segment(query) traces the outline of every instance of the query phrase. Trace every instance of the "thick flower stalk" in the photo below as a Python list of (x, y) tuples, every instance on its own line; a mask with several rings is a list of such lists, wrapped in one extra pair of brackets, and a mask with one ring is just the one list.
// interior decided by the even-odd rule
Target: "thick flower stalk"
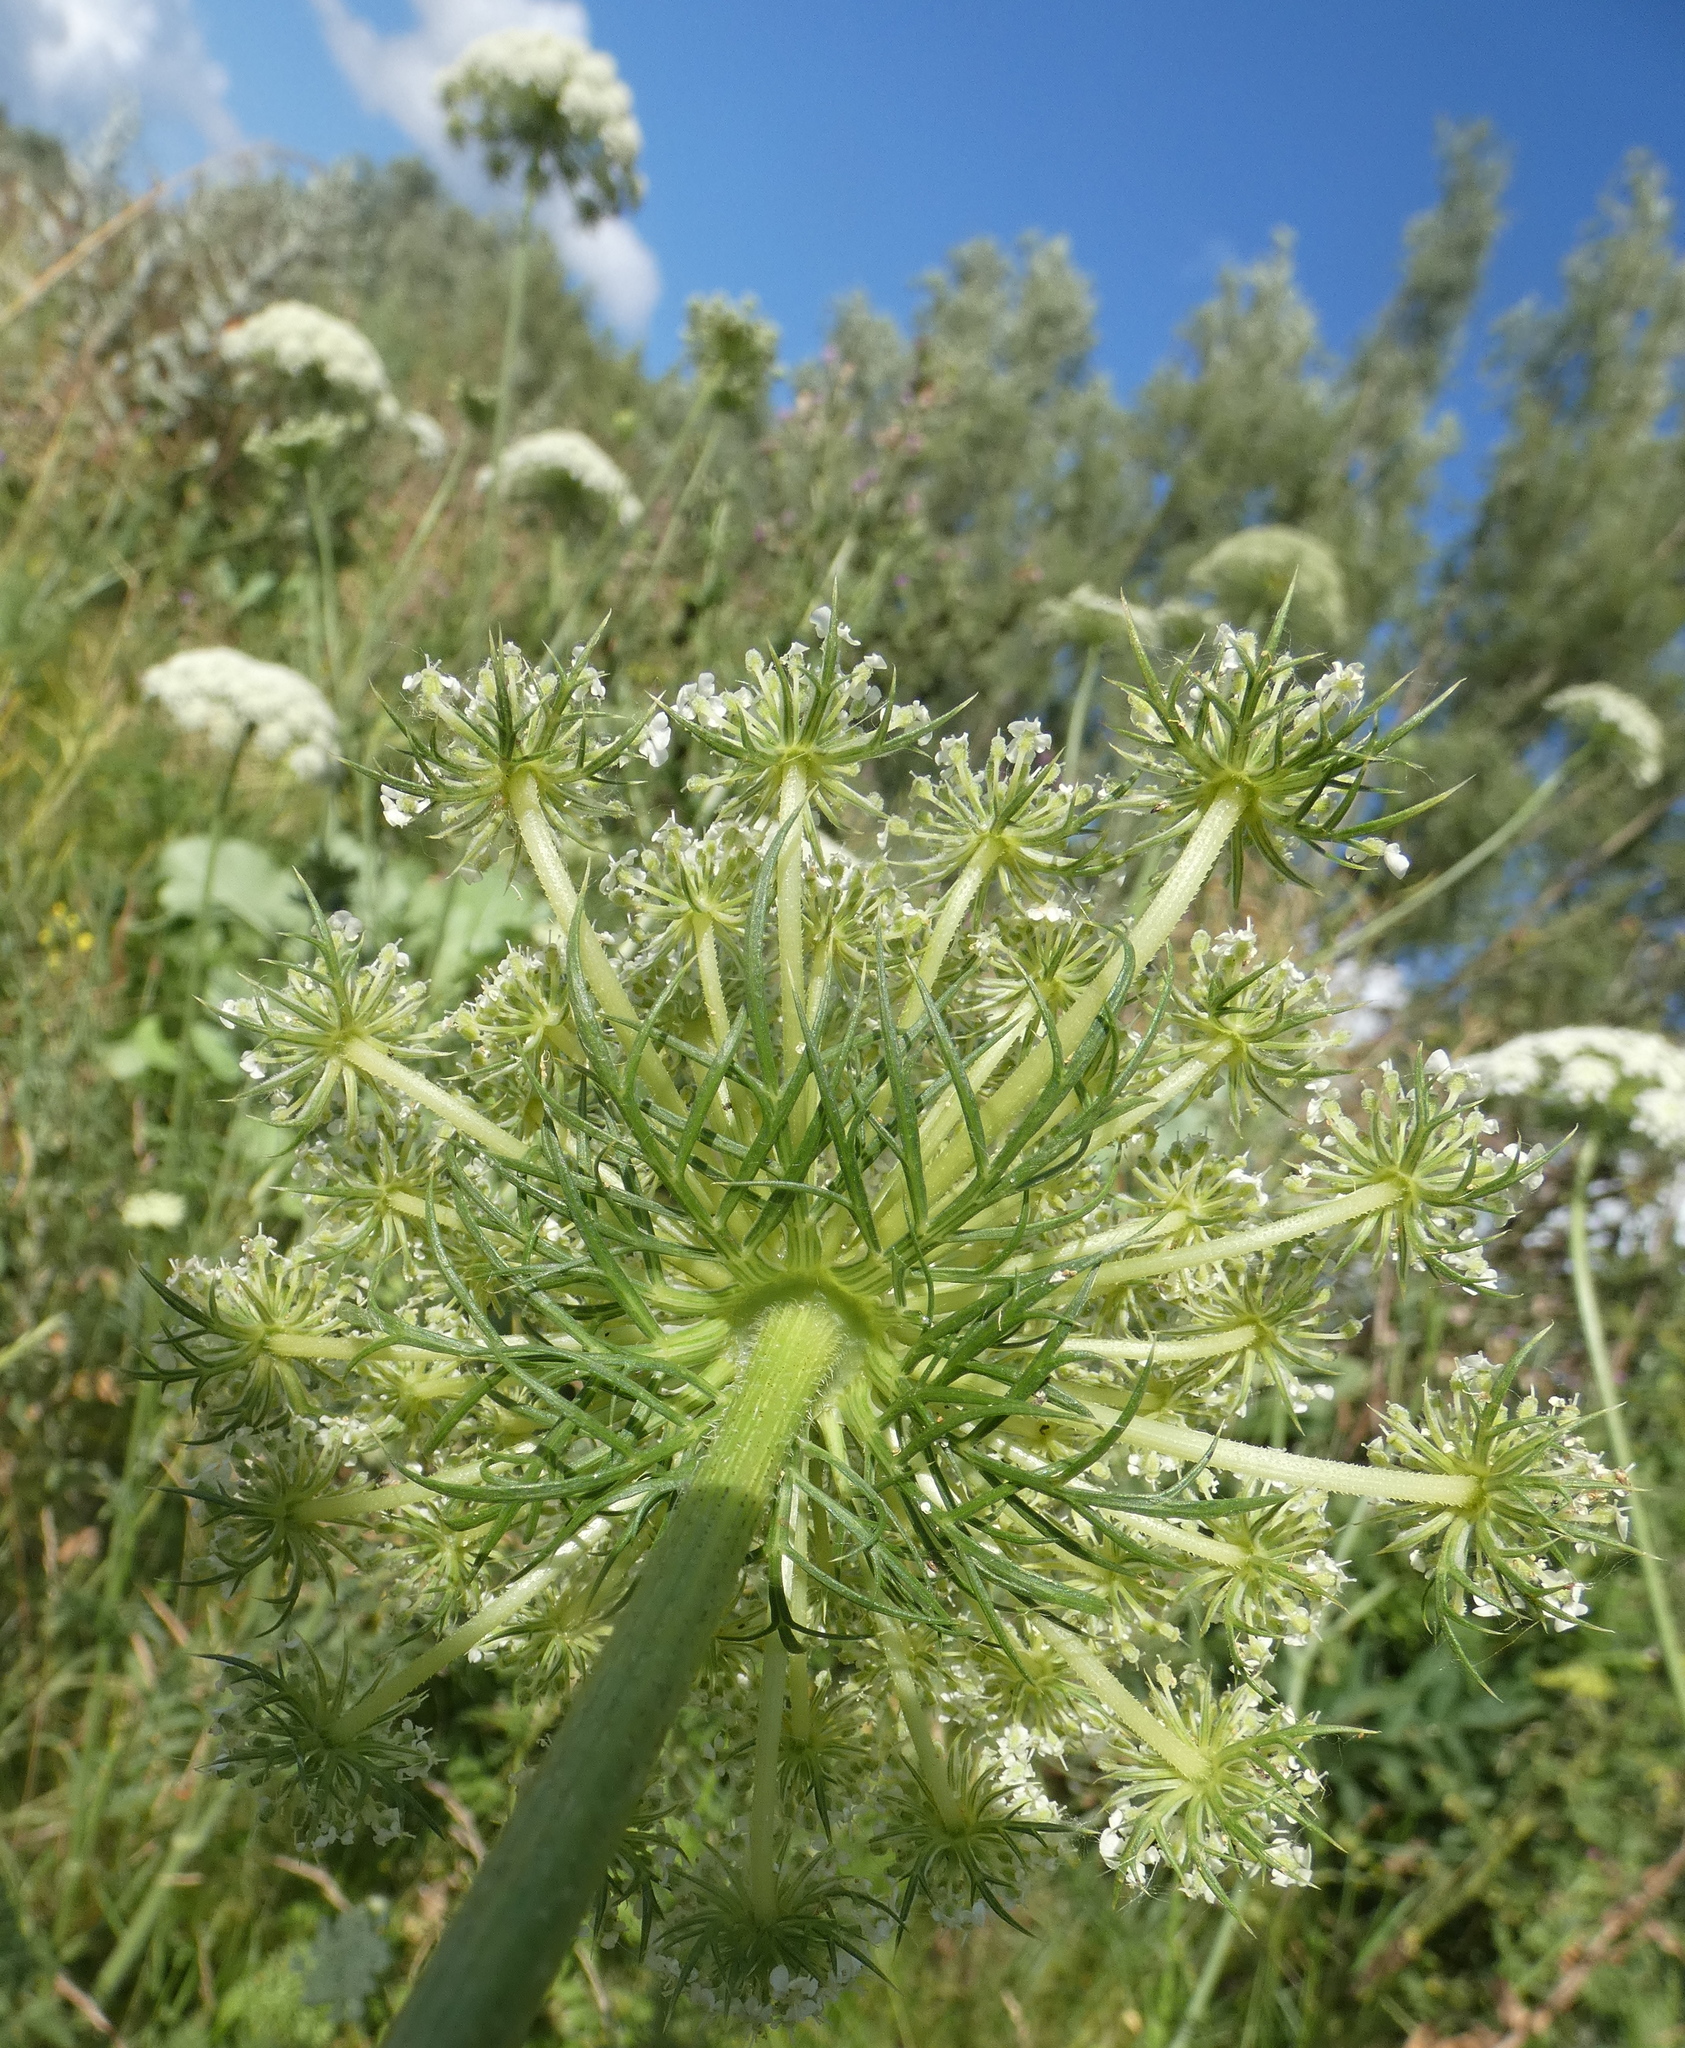
[[(1390, 1253), (1471, 1290), (1492, 1284), (1478, 1241), (1538, 1169), (1533, 1154), (1497, 1149), (1460, 1076), (1430, 1058), (1342, 1107), (1321, 1028), (1328, 992), (1239, 932), (1170, 943), (1211, 872), (1251, 845), (1278, 866), (1367, 838), (1365, 780), (1387, 751), (1353, 670), (1308, 677), (1270, 646), (1230, 635), (1209, 668), (1142, 677), (1133, 792), (1065, 781), (1040, 729), (936, 742), (924, 711), (824, 608), (820, 643), (751, 658), (735, 687), (702, 676), (635, 727), (614, 726), (583, 651), (564, 675), (537, 674), (507, 647), (468, 685), (429, 670), (409, 690), (410, 765), (388, 777), (388, 816), (440, 826), (476, 861), (498, 844), (528, 861), (556, 916), (548, 948), (513, 951), (464, 1006), (440, 1019), (390, 948), (366, 962), (349, 920), (322, 926), (316, 963), (237, 1011), (256, 1087), (314, 1137), (299, 1156), (306, 1222), (286, 1253), (262, 1240), (231, 1266), (177, 1270), (173, 1359), (229, 1445), (198, 1489), (218, 1576), (264, 1562), (299, 1613), (350, 1554), (385, 1626), (235, 1677), (227, 1766), (262, 1773), (310, 1842), (359, 1812), (411, 1814), (407, 1728), (421, 1686), (456, 1656), (490, 1658), (520, 1683), (568, 1693), (549, 1749), (391, 2034), (395, 2043), (517, 2043), (585, 1916), (638, 1937), (675, 1987), (765, 2022), (810, 2017), (917, 1908), (953, 1925), (1012, 1908), (1037, 1868), (1080, 1836), (1042, 1784), (1041, 1762), (1083, 1755), (1107, 1791), (1101, 1849), (1124, 1879), (1214, 1897), (1246, 1873), (1304, 1883), (1317, 1800), (1312, 1731), (1270, 1689), (1276, 1648), (1306, 1641), (1341, 1591), (1327, 1502), (1361, 1499), (1397, 1516), (1439, 1606), (1573, 1621), (1583, 1551), (1612, 1541), (1615, 1479), (1582, 1448), (1572, 1408), (1518, 1405), (1500, 1383), (1392, 1420), (1365, 1464), (1332, 1463), (1249, 1440), (1258, 1398), (1304, 1407), (1351, 1327), (1333, 1301), (1354, 1252)], [(699, 807), (621, 857), (596, 901), (579, 869), (635, 764), (682, 750)], [(1269, 1157), (1171, 1141), (1164, 1128), (1196, 1101), (1276, 1122)], [(1154, 807), (1147, 872), (1127, 869), (1111, 833), (1125, 807)], [(880, 821), (896, 755), (915, 770)]]

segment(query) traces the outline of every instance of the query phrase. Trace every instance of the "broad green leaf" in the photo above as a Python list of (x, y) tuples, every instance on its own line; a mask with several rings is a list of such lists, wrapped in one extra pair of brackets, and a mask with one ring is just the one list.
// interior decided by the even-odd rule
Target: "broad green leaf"
[[(264, 938), (304, 929), (309, 918), (297, 878), (261, 848), (243, 839), (225, 839), (218, 847), (209, 898), (210, 908), (237, 916)], [(196, 917), (205, 898), (206, 867), (211, 843), (206, 835), (195, 835), (168, 842), (159, 855), (163, 878), (159, 892), (160, 908), (172, 916)]]

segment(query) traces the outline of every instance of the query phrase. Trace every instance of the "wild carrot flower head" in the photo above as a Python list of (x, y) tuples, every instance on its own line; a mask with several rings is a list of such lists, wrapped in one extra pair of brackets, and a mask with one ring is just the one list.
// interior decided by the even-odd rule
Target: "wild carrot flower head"
[[(1278, 1649), (1307, 1641), (1342, 1591), (1330, 1503), (1363, 1496), (1400, 1517), (1441, 1609), (1578, 1619), (1577, 1556), (1615, 1541), (1612, 1476), (1584, 1451), (1572, 1406), (1542, 1410), (1488, 1378), (1387, 1421), (1366, 1465), (1303, 1458), (1264, 1439), (1317, 1397), (1351, 1332), (1357, 1253), (1473, 1289), (1494, 1284), (1484, 1245), (1538, 1160), (1503, 1146), (1443, 1056), (1381, 1072), (1349, 1107), (1327, 1074), (1327, 990), (1242, 931), (1174, 937), (1228, 837), (1274, 861), (1341, 844), (1389, 750), (1355, 670), (1309, 671), (1229, 635), (1206, 667), (1140, 686), (1129, 787), (1070, 786), (1033, 721), (977, 743), (944, 739), (828, 606), (807, 641), (683, 683), (642, 719), (617, 713), (584, 651), (554, 676), (505, 646), (467, 682), (431, 667), (412, 678), (388, 800), (474, 859), (525, 859), (556, 919), (544, 947), (515, 949), (444, 1019), (396, 957), (327, 920), (311, 961), (237, 1011), (256, 1088), (315, 1137), (300, 1165), (298, 1240), (172, 1283), (172, 1373), (242, 1430), (378, 1444), (380, 1482), (246, 1450), (204, 1490), (222, 1570), (260, 1556), (319, 1575), (330, 1524), (392, 1620), (392, 1641), (236, 1675), (252, 1707), (240, 1767), (274, 1760), (308, 1831), (408, 1810), (403, 1703), (451, 1656), (474, 1654), (528, 1687), (564, 1686), (591, 1656), (655, 1655), (682, 1625), (699, 1678), (657, 1787), (597, 1895), (605, 1934), (645, 1937), (671, 1982), (752, 2019), (812, 2017), (887, 1929), (922, 1906), (951, 1925), (1014, 1908), (1038, 1870), (1081, 1837), (1042, 1769), (1079, 1760), (1101, 1790), (1100, 1852), (1126, 1882), (1216, 1896), (1244, 1872), (1309, 1881), (1314, 1732), (1271, 1689)], [(633, 835), (627, 782), (681, 750), (694, 803)], [(728, 1819), (679, 1829), (695, 1766)], [(622, 845), (595, 892), (577, 850), (613, 833)], [(723, 1527), (710, 1604), (685, 1605)]]
[(384, 364), (373, 343), (354, 324), (304, 301), (280, 300), (224, 328), (218, 346), (225, 361), (242, 371), (268, 370), (343, 403), (348, 400), (370, 409), (382, 420), (396, 420), (400, 413)]
[(183, 651), (145, 670), (139, 680), (143, 695), (156, 702), (180, 731), (201, 736), (212, 746), (229, 751), (247, 741), (258, 754), (281, 761), (289, 773), (303, 781), (323, 780), (335, 773), (338, 719), (318, 687), (285, 665), (257, 659), (230, 647), (210, 647)]
[(439, 76), (435, 84), (453, 142), (479, 141), (490, 176), (501, 180), (519, 169), (530, 192), (537, 194), (557, 179), (566, 187), (581, 218), (588, 222), (637, 204), (642, 188), (636, 167), (643, 140), (629, 90), (619, 76), (612, 57), (576, 39), (543, 29), (508, 28), (481, 35)]

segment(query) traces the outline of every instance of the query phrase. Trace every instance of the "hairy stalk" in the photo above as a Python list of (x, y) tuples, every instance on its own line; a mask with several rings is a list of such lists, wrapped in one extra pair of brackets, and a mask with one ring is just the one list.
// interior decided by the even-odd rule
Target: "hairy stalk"
[(1246, 1348), (1267, 1334), (1259, 1325), (1247, 1323), (1183, 1338), (1089, 1339), (1075, 1332), (1065, 1341), (1064, 1350), (1072, 1356), (1125, 1361), (1189, 1361), (1225, 1355)]
[(937, 1746), (931, 1731), (931, 1715), (913, 1677), (904, 1643), (896, 1636), (886, 1636), (887, 1652), (892, 1679), (904, 1722), (913, 1745), (920, 1772), (944, 1826), (957, 1834), (963, 1828), (963, 1817), (952, 1790), (945, 1758)]
[[(1615, 1381), (1590, 1254), (1587, 1226), (1587, 1195), (1600, 1150), (1596, 1135), (1588, 1134), (1581, 1144), (1575, 1168), (1570, 1209), (1570, 1259), (1576, 1306), (1616, 1465), (1629, 1473), (1635, 1461), (1619, 1388)], [(1660, 1553), (1657, 1548), (1644, 1490), (1634, 1483), (1626, 1497), (1638, 1561), (1666, 1673), (1681, 1717), (1685, 1721), (1685, 1662)]]
[(789, 1655), (776, 1635), (768, 1638), (763, 1654), (749, 1836), (749, 1888), (755, 1915), (764, 1923), (774, 1920), (777, 1912), (776, 1826), (778, 1813), (779, 1776), (778, 1767)]
[(432, 1677), (512, 1621), (556, 1580), (579, 1552), (607, 1530), (608, 1523), (599, 1516), (544, 1563), (525, 1572), (456, 1629), (404, 1663), (328, 1727), (329, 1740), (343, 1743), (382, 1719)]
[[(927, 988), (934, 987), (936, 976), (968, 911), (987, 881), (994, 865), (993, 857), (981, 852), (971, 859), (950, 887), (942, 903), (936, 923), (918, 964), (917, 975)], [(900, 1029), (906, 1032), (923, 1012), (922, 1000), (916, 987), (906, 998), (898, 1022)]]
[(358, 1036), (340, 1048), (340, 1057), (360, 1072), (396, 1090), (499, 1157), (512, 1163), (525, 1159), (529, 1147), (489, 1120), (458, 1096), (410, 1068), (370, 1040)]
[(595, 1894), (714, 1633), (736, 1597), (742, 1566), (790, 1444), (850, 1339), (829, 1303), (815, 1296), (793, 1295), (767, 1311), (757, 1327), (723, 1423), (651, 1549), (617, 1625), (458, 1911), (447, 1927), (387, 2038), (393, 2048), (518, 2048)]
[[(1473, 1476), (1453, 1473), (1410, 1472), (1316, 1458), (1241, 1442), (1176, 1423), (1136, 1417), (1121, 1432), (1124, 1443), (1181, 1461), (1202, 1464), (1297, 1491), (1351, 1495), (1365, 1499), (1461, 1507), (1473, 1503), (1480, 1486)], [(1109, 1428), (1120, 1412), (1089, 1398), (1085, 1388), (1083, 1401), (1093, 1419)]]
[(1201, 1752), (1165, 1724), (1115, 1678), (1105, 1663), (1064, 1627), (1043, 1617), (1037, 1624), (1092, 1695), (1109, 1707), (1123, 1724), (1184, 1778), (1195, 1782), (1206, 1775), (1206, 1761)]
[[(806, 998), (802, 916), (803, 902), (802, 833), (791, 829), (780, 852), (777, 879), (777, 932), (783, 1052), (786, 1074), (793, 1068), (800, 1055), (802, 1040), (800, 1017)], [(807, 800), (807, 780), (800, 766), (792, 764), (785, 772), (780, 793), (779, 824), (784, 825), (801, 811)]]
[(1321, 957), (1332, 961), (1348, 956), (1414, 915), (1418, 910), (1452, 888), (1521, 834), (1571, 775), (1586, 752), (1582, 748), (1545, 778), (1515, 812), (1469, 853), (1439, 875), (1427, 879), (1404, 894), (1388, 908), (1335, 940)]
[[(1338, 1227), (1399, 1203), (1402, 1191), (1394, 1184), (1384, 1182), (1310, 1205), (1265, 1224), (1186, 1246), (1168, 1247), (1101, 1264), (1091, 1270), (1094, 1286), (1108, 1287), (1238, 1259)], [(1105, 1236), (1073, 1249), (1072, 1260), (1107, 1248)]]
[[(1215, 798), (1207, 807), (1164, 882), (1130, 932), (1128, 947), (1119, 949), (1084, 992), (1057, 1021), (1061, 1046), (1075, 1047), (1095, 1021), (1132, 956), (1134, 976), (1139, 977), (1171, 935), (1212, 870), (1242, 813), (1244, 799), (1231, 791)], [(1010, 1126), (1038, 1096), (1053, 1073), (1051, 1049), (1044, 1038), (981, 1106), (985, 1130), (994, 1136)], [(955, 1134), (927, 1169), (927, 1194), (932, 1201), (964, 1178), (972, 1168), (972, 1149)], [(946, 1101), (938, 1105), (927, 1120), (950, 1113)]]
[[(583, 972), (591, 993), (622, 1037), (628, 1043), (636, 1031), (635, 1011), (590, 920), (578, 918), (578, 897), (555, 836), (543, 813), (535, 778), (528, 772), (515, 778), (508, 797), (510, 813), (534, 872), (564, 934), (571, 934), (578, 919)], [(682, 1112), (681, 1098), (654, 1048), (646, 1047), (638, 1073), (662, 1107)]]

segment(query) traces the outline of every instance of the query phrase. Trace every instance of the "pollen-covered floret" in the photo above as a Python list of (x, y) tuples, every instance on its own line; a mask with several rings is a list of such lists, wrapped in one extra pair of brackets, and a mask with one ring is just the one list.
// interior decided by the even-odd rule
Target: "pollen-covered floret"
[(280, 986), (226, 1001), (220, 1011), (225, 1024), (251, 1032), (255, 1043), (240, 1059), (248, 1078), (268, 1094), (276, 1122), (310, 1126), (330, 1115), (339, 1097), (349, 1125), (356, 1126), (367, 1092), (381, 1100), (383, 1085), (358, 1058), (369, 1052), (409, 1060), (430, 1058), (434, 1031), (422, 1021), (427, 998), (426, 984), (406, 979), (411, 961), (394, 943), (382, 947), (372, 962), (361, 962), (362, 925), (347, 912), (317, 922), (315, 955), (310, 964), (290, 968)]
[(1295, 1186), (1322, 1196), (1358, 1195), (1363, 1190), (1385, 1191), (1391, 1199), (1354, 1223), (1349, 1250), (1393, 1242), (1402, 1263), (1471, 1289), (1492, 1288), (1497, 1278), (1482, 1248), (1483, 1233), (1512, 1214), (1517, 1190), (1540, 1185), (1542, 1148), (1494, 1147), (1485, 1142), (1499, 1126), (1466, 1100), (1473, 1090), (1471, 1075), (1438, 1053), (1418, 1062), (1408, 1080), (1389, 1061), (1381, 1064), (1378, 1085), (1366, 1085), (1361, 1092), (1361, 1124), (1346, 1113), (1332, 1093), (1312, 1096), (1310, 1156), (1293, 1175)]
[(633, 739), (606, 715), (606, 686), (580, 647), (564, 673), (539, 670), (506, 642), (465, 683), (430, 665), (404, 679), (404, 725), (413, 720), (411, 772), (387, 771), (381, 795), (389, 822), (401, 824), (429, 810), (434, 831), (457, 841), (464, 867), (487, 865), (503, 845), (524, 801), (534, 804), (548, 826), (573, 843), (594, 847), (601, 823), (626, 814), (617, 785)]
[(935, 744), (936, 774), (913, 777), (914, 806), (906, 818), (893, 814), (887, 822), (891, 840), (901, 837), (911, 842), (917, 870), (942, 884), (971, 869), (981, 882), (994, 878), (1009, 899), (1026, 908), (1049, 902), (1059, 884), (1111, 865), (1097, 835), (1114, 796), (1106, 783), (1069, 784), (1046, 734), (1034, 720), (1023, 719), (991, 738), (981, 767), (971, 765), (969, 739), (964, 735), (944, 737)]
[(1231, 799), (1239, 810), (1228, 861), (1233, 895), (1237, 898), (1244, 854), (1252, 850), (1284, 878), (1295, 879), (1294, 850), (1304, 846), (1351, 864), (1383, 857), (1390, 827), (1420, 813), (1423, 804), (1357, 822), (1357, 801), (1376, 769), (1428, 712), (1382, 729), (1383, 698), (1366, 702), (1362, 667), (1339, 662), (1312, 679), (1309, 664), (1225, 627), (1218, 630), (1216, 662), (1196, 670), (1190, 660), (1178, 663), (1167, 681), (1159, 677), (1137, 640), (1138, 679), (1121, 680), (1136, 737), (1117, 750), (1135, 777), (1131, 801), (1152, 802), (1169, 836), (1185, 831), (1217, 798)]
[(799, 774), (812, 817), (835, 825), (851, 810), (880, 811), (880, 798), (860, 780), (867, 764), (925, 741), (930, 716), (917, 701), (899, 702), (884, 660), (875, 654), (847, 661), (853, 637), (845, 625), (827, 618), (819, 653), (797, 640), (769, 660), (753, 650), (744, 658), (749, 680), (723, 693), (708, 676), (680, 689), (670, 710), (673, 726), (715, 757), (717, 765), (691, 777), (690, 789), (723, 796), (725, 815), (748, 820), (777, 819), (793, 773)]
[(1188, 1897), (1215, 1903), (1237, 1879), (1267, 1873), (1274, 1884), (1297, 1887), (1311, 1882), (1310, 1857), (1297, 1836), (1313, 1823), (1322, 1780), (1305, 1758), (1317, 1729), (1248, 1681), (1218, 1692), (1204, 1666), (1185, 1664), (1178, 1674), (1160, 1663), (1151, 1686), (1152, 1712), (1177, 1745), (1174, 1759), (1124, 1727), (1108, 1735), (1102, 1766), (1116, 1793), (1100, 1836), (1101, 1860), (1142, 1890), (1164, 1874)]
[(1505, 1369), (1478, 1353), (1458, 1360), (1448, 1390), (1426, 1389), (1419, 1415), (1392, 1403), (1368, 1455), (1378, 1465), (1466, 1479), (1466, 1498), (1424, 1508), (1394, 1543), (1430, 1581), (1435, 1606), (1456, 1616), (1510, 1617), (1566, 1631), (1586, 1613), (1584, 1580), (1597, 1553), (1620, 1545), (1626, 1533), (1621, 1499), (1628, 1475), (1608, 1467), (1583, 1441), (1577, 1401), (1526, 1394), (1511, 1400), (1520, 1358)]

